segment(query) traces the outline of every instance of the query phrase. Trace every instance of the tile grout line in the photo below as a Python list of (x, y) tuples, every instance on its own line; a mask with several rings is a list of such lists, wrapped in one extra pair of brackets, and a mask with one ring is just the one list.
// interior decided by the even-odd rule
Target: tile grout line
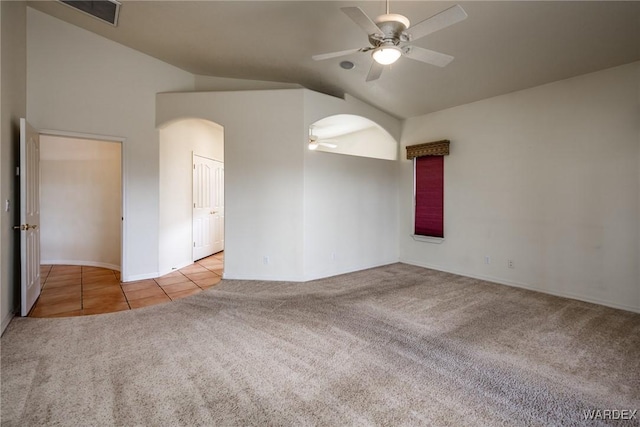
[[(185, 274), (183, 273), (187, 279), (188, 279), (197, 287), (203, 291), (207, 290), (206, 289), (199, 285), (192, 279)], [(196, 263), (211, 272), (217, 276), (218, 276), (217, 273), (214, 272), (203, 266), (197, 262)]]
[(81, 306), (80, 310), (82, 311), (82, 315), (84, 315), (84, 285), (83, 274), (84, 267), (81, 267), (81, 285), (80, 302)]
[(131, 306), (122, 286), (122, 282), (120, 278), (118, 278), (115, 270), (113, 270), (113, 272), (114, 278), (118, 280), (118, 282), (120, 289), (122, 293), (125, 298), (125, 301), (127, 305), (129, 310), (132, 310)]
[[(179, 273), (192, 283), (198, 288), (202, 290), (198, 285), (189, 278), (186, 274), (182, 273), (182, 271), (178, 270), (176, 271), (179, 272)], [(175, 301), (175, 299), (170, 296), (162, 286), (158, 283), (158, 287), (159, 285), (163, 291), (169, 297), (170, 301)], [(177, 282), (180, 283), (187, 283), (185, 282)], [(168, 285), (166, 286), (170, 286), (172, 285)]]
[(173, 300), (167, 293), (162, 286), (158, 283), (156, 279), (152, 279), (156, 284), (163, 292), (169, 299), (170, 301), (174, 301)]

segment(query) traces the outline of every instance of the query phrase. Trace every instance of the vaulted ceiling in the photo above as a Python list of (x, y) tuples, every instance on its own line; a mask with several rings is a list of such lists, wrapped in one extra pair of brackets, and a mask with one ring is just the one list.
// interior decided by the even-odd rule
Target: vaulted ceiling
[[(386, 69), (378, 81), (364, 82), (372, 59), (369, 53), (356, 53), (350, 56), (314, 62), (310, 57), (315, 54), (368, 46), (367, 35), (341, 11), (340, 7), (359, 6), (372, 18), (385, 13), (384, 1), (137, 1), (123, 0), (118, 27), (113, 27), (55, 1), (31, 1), (29, 6), (142, 52), (197, 75), (203, 75), (299, 84), (310, 89), (338, 96), (348, 93), (402, 119), (635, 61), (640, 59), (640, 2), (630, 1), (491, 1), (458, 2), (469, 15), (466, 20), (418, 40), (415, 45), (452, 55), (456, 58), (448, 66), (441, 68), (403, 58)], [(426, 1), (390, 1), (391, 12), (403, 14), (415, 24), (457, 3)], [(355, 63), (355, 69), (343, 70), (338, 64), (345, 59)]]

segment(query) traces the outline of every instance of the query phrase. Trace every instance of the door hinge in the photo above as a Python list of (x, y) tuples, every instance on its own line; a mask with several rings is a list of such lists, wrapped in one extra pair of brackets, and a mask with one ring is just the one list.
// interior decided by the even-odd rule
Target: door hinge
[(16, 176), (19, 176), (20, 174), (20, 167), (16, 167)]
[(193, 246), (194, 247), (196, 247), (196, 243), (194, 241)]

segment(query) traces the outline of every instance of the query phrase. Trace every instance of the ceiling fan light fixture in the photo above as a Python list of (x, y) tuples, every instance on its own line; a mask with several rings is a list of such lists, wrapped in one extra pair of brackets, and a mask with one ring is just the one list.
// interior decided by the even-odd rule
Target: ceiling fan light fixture
[(378, 63), (382, 65), (389, 65), (395, 63), (399, 59), (402, 54), (402, 50), (394, 45), (382, 45), (373, 50), (372, 55), (373, 59)]
[(317, 149), (319, 145), (318, 143), (314, 141), (310, 141), (308, 145), (309, 150), (315, 150)]

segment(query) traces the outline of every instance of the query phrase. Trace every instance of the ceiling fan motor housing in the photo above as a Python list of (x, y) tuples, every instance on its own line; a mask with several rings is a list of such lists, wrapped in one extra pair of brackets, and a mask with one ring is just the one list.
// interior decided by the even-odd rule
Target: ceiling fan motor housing
[(409, 19), (402, 15), (398, 14), (385, 14), (377, 17), (374, 22), (380, 29), (384, 36), (382, 39), (375, 34), (369, 35), (369, 40), (373, 46), (379, 46), (384, 43), (393, 43), (393, 45), (397, 45), (401, 42), (405, 42), (409, 40), (405, 32), (410, 27), (410, 23)]

